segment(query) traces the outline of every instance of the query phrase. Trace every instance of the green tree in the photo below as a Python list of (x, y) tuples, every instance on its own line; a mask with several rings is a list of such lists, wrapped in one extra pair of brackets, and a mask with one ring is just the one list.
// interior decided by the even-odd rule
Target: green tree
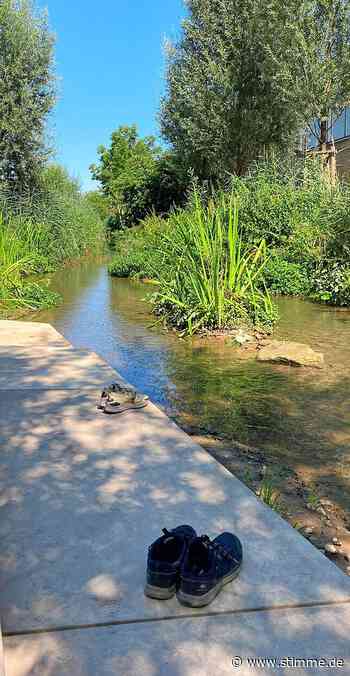
[(109, 148), (102, 146), (98, 147), (99, 163), (90, 167), (94, 179), (100, 182), (102, 190), (110, 204), (112, 213), (117, 223), (123, 226), (130, 226), (142, 218), (152, 206), (150, 190), (150, 183), (156, 171), (156, 162), (160, 155), (160, 150), (155, 144), (155, 139), (151, 136), (140, 139), (135, 125), (131, 126), (121, 126), (111, 134), (111, 144)]
[(185, 154), (188, 163), (200, 178), (217, 180), (232, 172), (244, 173), (249, 163), (267, 147), (275, 146), (290, 146), (297, 134), (297, 121), (275, 95), (272, 79), (266, 77), (265, 64), (266, 59), (265, 37), (279, 28), (267, 19), (269, 0), (187, 0), (189, 16), (183, 23), (182, 37), (177, 45), (168, 47), (167, 93), (161, 105), (161, 127), (164, 136), (177, 151)]
[(346, 0), (291, 0), (283, 4), (278, 0), (271, 2), (271, 12), (275, 23), (284, 24), (284, 30), (274, 35), (266, 46), (270, 65), (270, 73), (273, 73), (273, 87), (276, 95), (288, 109), (294, 109), (300, 121), (300, 126), (308, 126), (321, 145), (326, 142), (331, 124), (331, 116), (336, 119), (350, 99), (350, 3)]
[(178, 44), (168, 48), (167, 93), (161, 108), (161, 125), (163, 134), (175, 149), (184, 153), (189, 164), (200, 178), (222, 180), (227, 172), (244, 173), (250, 163), (271, 148), (294, 151), (301, 130), (315, 121), (316, 127), (315, 133), (321, 143), (325, 138), (331, 110), (336, 116), (350, 97), (350, 41), (349, 2), (344, 0), (290, 0), (286, 3), (273, 0), (188, 0), (189, 17), (184, 21), (182, 36)]
[(45, 139), (45, 126), (47, 117), (55, 102), (55, 80), (52, 69), (53, 49), (54, 40), (49, 31), (46, 14), (37, 12), (31, 0), (1, 0), (0, 5), (0, 182), (4, 182), (14, 190), (19, 191), (32, 188), (37, 181), (39, 171), (48, 155)]
[(106, 222), (110, 215), (110, 210), (109, 206), (108, 201), (104, 195), (101, 190), (92, 190), (85, 193), (85, 198), (87, 201), (94, 209), (98, 214), (102, 221), (102, 222)]
[(152, 210), (158, 213), (166, 213), (174, 203), (179, 203), (184, 195), (186, 187), (186, 178), (180, 164), (174, 154), (166, 152), (156, 145), (155, 138), (151, 136), (140, 138), (136, 126), (122, 126), (112, 133), (110, 148), (102, 146), (98, 147), (99, 162), (90, 167), (94, 179), (100, 182), (102, 192), (109, 205), (110, 212), (109, 225), (111, 229), (131, 226), (141, 220)]

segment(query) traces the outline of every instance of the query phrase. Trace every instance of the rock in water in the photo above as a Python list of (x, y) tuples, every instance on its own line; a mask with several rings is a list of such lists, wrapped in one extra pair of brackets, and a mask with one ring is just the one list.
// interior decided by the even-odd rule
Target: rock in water
[(248, 342), (248, 343), (253, 341), (255, 339), (250, 335), (241, 330), (236, 334), (236, 335), (234, 339), (239, 345), (243, 345)]
[(322, 368), (324, 364), (324, 358), (322, 353), (314, 351), (312, 348), (305, 344), (286, 341), (272, 341), (260, 350), (257, 357), (258, 361), (279, 363), (294, 366), (304, 366)]
[(333, 544), (329, 543), (327, 543), (324, 548), (326, 552), (333, 555), (337, 554), (337, 550), (335, 546)]

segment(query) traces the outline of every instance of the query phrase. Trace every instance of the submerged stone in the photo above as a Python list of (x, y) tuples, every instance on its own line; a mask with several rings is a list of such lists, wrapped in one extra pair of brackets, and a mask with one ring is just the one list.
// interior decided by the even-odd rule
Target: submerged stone
[(257, 359), (264, 362), (272, 362), (291, 365), (292, 366), (304, 366), (322, 368), (324, 364), (324, 358), (322, 353), (314, 351), (312, 348), (305, 344), (295, 342), (283, 341), (271, 341), (259, 351)]

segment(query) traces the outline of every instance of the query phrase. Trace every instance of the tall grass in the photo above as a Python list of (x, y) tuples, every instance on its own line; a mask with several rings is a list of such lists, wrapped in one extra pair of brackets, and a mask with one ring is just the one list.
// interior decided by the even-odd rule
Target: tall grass
[(157, 276), (160, 286), (153, 298), (157, 312), (164, 315), (166, 319), (180, 328), (184, 328), (190, 334), (204, 328), (214, 328), (221, 329), (241, 324), (267, 325), (275, 320), (275, 311), (268, 292), (263, 287), (263, 273), (267, 259), (266, 243), (263, 239), (257, 246), (251, 247), (244, 244), (239, 228), (239, 212), (237, 200), (232, 194), (229, 201), (222, 194), (215, 202), (211, 201), (208, 206), (203, 205), (199, 195), (195, 192), (193, 209), (177, 212), (170, 220), (169, 226), (162, 238), (163, 249), (167, 251), (168, 264), (159, 270)]
[(272, 324), (276, 317), (275, 309), (263, 282), (263, 273), (268, 257), (264, 239), (252, 247), (244, 243), (239, 226), (239, 210), (237, 200), (232, 193), (229, 200), (224, 193), (205, 205), (196, 191), (191, 204), (187, 209), (174, 212), (167, 222), (152, 219), (150, 224), (146, 221), (143, 228), (136, 233), (124, 236), (123, 243), (127, 258), (117, 251), (117, 255), (110, 268), (111, 273), (121, 276), (132, 269), (139, 275), (143, 273), (157, 280), (159, 287), (152, 296), (155, 312), (177, 327), (191, 334), (202, 329), (223, 329), (241, 324), (263, 326)]
[(0, 313), (5, 313), (19, 307), (25, 307), (34, 309), (47, 306), (57, 302), (58, 296), (49, 290), (47, 282), (41, 280), (39, 284), (33, 280), (32, 275), (53, 271), (64, 261), (79, 257), (89, 251), (100, 250), (103, 240), (103, 225), (98, 215), (89, 202), (81, 193), (76, 182), (60, 167), (49, 167), (43, 172), (41, 184), (33, 195), (16, 195), (3, 188), (0, 189)]

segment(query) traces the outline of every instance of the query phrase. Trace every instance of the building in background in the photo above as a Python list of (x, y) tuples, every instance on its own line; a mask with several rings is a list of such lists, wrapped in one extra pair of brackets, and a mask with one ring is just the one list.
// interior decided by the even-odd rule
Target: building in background
[[(350, 180), (350, 104), (343, 109), (340, 116), (333, 118), (327, 126), (327, 148), (331, 153), (331, 149), (335, 147), (336, 167), (338, 176)], [(310, 151), (319, 149), (319, 138), (314, 134), (310, 133), (307, 142), (307, 146)], [(318, 130), (320, 127), (320, 123), (317, 123)]]

